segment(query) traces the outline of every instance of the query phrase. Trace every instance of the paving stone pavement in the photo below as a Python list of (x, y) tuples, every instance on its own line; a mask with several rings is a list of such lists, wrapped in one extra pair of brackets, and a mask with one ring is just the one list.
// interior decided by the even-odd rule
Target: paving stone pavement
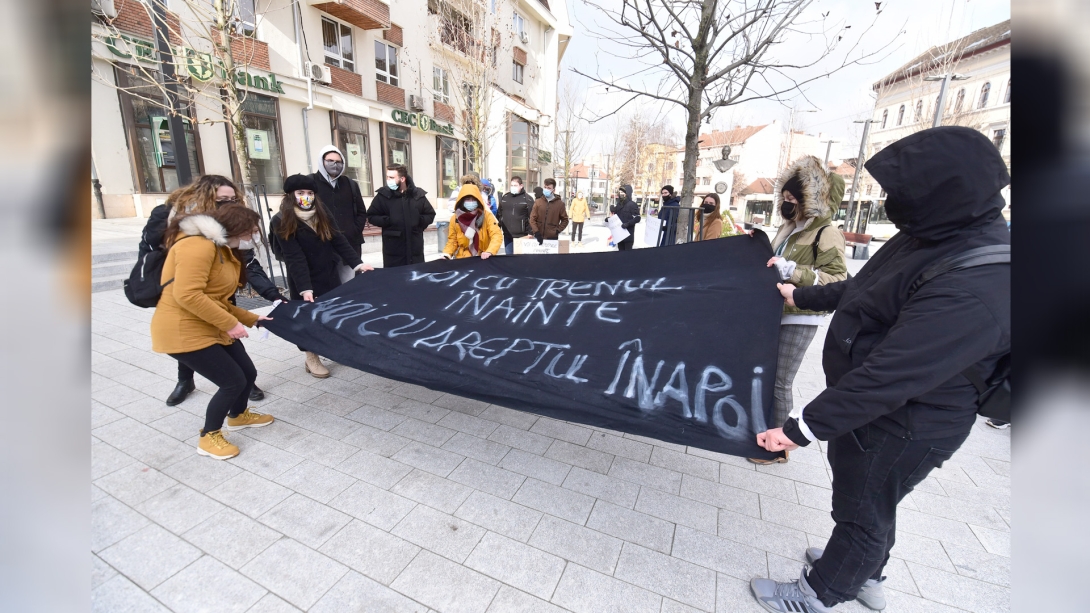
[[(277, 416), (275, 425), (228, 435), (242, 449), (239, 458), (218, 463), (194, 452), (211, 386), (198, 376), (198, 391), (177, 408), (162, 403), (175, 384), (176, 362), (151, 351), (148, 325), (153, 311), (130, 306), (120, 290), (92, 295), (92, 603), (94, 611), (245, 611), (538, 612), (757, 612), (747, 582), (755, 575), (790, 581), (798, 576), (806, 546), (823, 546), (831, 530), (829, 468), (822, 448), (800, 449), (786, 465), (756, 467), (743, 459), (528, 414), (384, 379), (331, 363), (332, 378), (318, 381), (304, 372), (302, 356), (295, 347), (277, 338), (245, 340), (267, 397), (255, 409)], [(902, 502), (887, 586), (889, 612), (1008, 611), (1010, 607), (1010, 434), (978, 423), (964, 447)], [(795, 385), (796, 402), (805, 402), (824, 388), (820, 360), (823, 331), (811, 345)], [(857, 603), (845, 603), (836, 611), (868, 611)]]

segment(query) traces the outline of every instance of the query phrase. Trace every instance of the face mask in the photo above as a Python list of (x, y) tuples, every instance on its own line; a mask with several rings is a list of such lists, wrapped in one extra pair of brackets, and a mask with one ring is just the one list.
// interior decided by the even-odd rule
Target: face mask
[(511, 193), (516, 194), (517, 194), (521, 193), (522, 189), (523, 188), (519, 185), (512, 184), (511, 187)]
[(238, 249), (243, 251), (248, 250), (253, 250), (256, 245), (260, 243), (260, 232), (254, 232), (249, 239), (240, 239)]
[(786, 220), (793, 220), (795, 217), (797, 206), (795, 203), (791, 203), (785, 200), (781, 205), (781, 213), (782, 217)]
[(314, 205), (313, 196), (296, 196), (296, 206), (301, 209), (305, 211), (312, 209)]
[(475, 211), (478, 207), (478, 203), (474, 201), (467, 201), (463, 203), (463, 207), (469, 212)]
[(336, 178), (341, 174), (344, 168), (344, 163), (340, 161), (326, 160), (325, 159), (324, 164), (325, 169), (330, 176)]
[(543, 189), (543, 194), (545, 198), (551, 198), (553, 195), (553, 191), (548, 189)]
[(885, 203), (885, 209), (888, 219), (900, 230), (907, 230), (910, 225), (911, 219), (910, 209), (891, 197), (887, 196)]
[(399, 186), (399, 181), (397, 180), (393, 180), (387, 179), (386, 184), (387, 187), (391, 190), (397, 190)]
[(711, 214), (715, 209), (715, 203), (705, 203), (702, 205), (702, 209), (705, 214)]

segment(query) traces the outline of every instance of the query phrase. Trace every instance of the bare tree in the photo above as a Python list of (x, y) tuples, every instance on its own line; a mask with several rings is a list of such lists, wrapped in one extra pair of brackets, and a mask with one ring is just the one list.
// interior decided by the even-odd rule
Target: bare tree
[[(232, 136), (234, 159), (243, 184), (251, 183), (252, 175), (242, 110), (250, 87), (269, 87), (268, 79), (260, 78), (261, 84), (256, 84), (249, 72), (255, 50), (251, 37), (262, 17), (260, 12), (252, 12), (237, 0), (174, 0), (170, 3), (178, 12), (167, 11), (166, 31), (161, 31), (154, 14), (156, 10), (167, 10), (166, 0), (129, 1), (146, 13), (155, 34), (161, 34), (172, 43), (176, 75), (173, 83), (179, 91), (179, 100), (172, 102), (160, 66), (162, 61), (152, 43), (131, 38), (118, 30), (113, 20), (105, 20), (92, 30), (92, 43), (103, 45), (119, 58), (128, 56), (137, 60), (131, 63), (119, 60), (113, 63), (128, 74), (129, 85), (116, 84), (106, 75), (101, 74), (92, 66), (92, 78), (160, 108), (169, 116), (180, 116), (190, 121), (194, 105), (208, 112), (195, 121), (200, 124), (225, 123)], [(186, 143), (174, 143), (176, 156), (187, 155)]]
[[(678, 105), (685, 114), (685, 154), (683, 168), (682, 205), (689, 206), (694, 194), (700, 125), (716, 111), (756, 99), (782, 100), (802, 93), (802, 87), (842, 68), (875, 56), (877, 52), (862, 50), (860, 44), (873, 22), (847, 42), (852, 24), (828, 22), (828, 13), (811, 18), (803, 16), (814, 0), (622, 0), (619, 9), (591, 0), (582, 1), (602, 15), (608, 24), (591, 32), (609, 43), (606, 48), (619, 50), (613, 56), (636, 63), (644, 83), (632, 84), (628, 75), (614, 76), (573, 69), (576, 73), (631, 96), (620, 108), (639, 97), (658, 101), (665, 106)], [(805, 59), (779, 57), (773, 52), (789, 39), (807, 42)], [(679, 236), (686, 236), (689, 229), (678, 226)], [(822, 67), (828, 58), (833, 66)]]
[(565, 74), (560, 77), (557, 105), (555, 139), (554, 149), (559, 155), (563, 168), (564, 188), (566, 192), (572, 192), (568, 179), (571, 167), (585, 154), (588, 143), (589, 134), (586, 128), (586, 90), (582, 83), (569, 74)]

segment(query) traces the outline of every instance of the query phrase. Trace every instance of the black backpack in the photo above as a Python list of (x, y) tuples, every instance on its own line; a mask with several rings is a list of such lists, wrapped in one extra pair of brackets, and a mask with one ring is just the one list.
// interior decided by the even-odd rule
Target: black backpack
[[(173, 278), (165, 284), (160, 284), (163, 269), (167, 253), (166, 249), (151, 249), (141, 254), (129, 276), (123, 283), (125, 295), (129, 302), (139, 307), (148, 308), (156, 307), (165, 287), (173, 282)], [(187, 236), (180, 239), (191, 238)]]
[[(975, 365), (960, 373), (973, 384), (978, 393), (978, 414), (990, 419), (1009, 423), (1011, 418), (1011, 388), (1010, 381), (1011, 371), (1010, 352), (1000, 357), (993, 373), (981, 373)], [(909, 289), (908, 296), (910, 297), (927, 282), (941, 274), (985, 265), (1010, 263), (1010, 245), (993, 245), (973, 249), (943, 259), (931, 266), (920, 275)]]

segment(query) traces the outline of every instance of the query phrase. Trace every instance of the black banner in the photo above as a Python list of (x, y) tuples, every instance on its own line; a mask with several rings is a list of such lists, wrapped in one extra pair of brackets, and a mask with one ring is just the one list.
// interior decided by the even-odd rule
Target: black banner
[(741, 236), (670, 247), (606, 253), (475, 258), (377, 270), (359, 276), (313, 303), (293, 302), (276, 307), (267, 326), (275, 334), (332, 360), (381, 376), (532, 413), (745, 457), (775, 457), (757, 446), (754, 434), (765, 429), (771, 414), (782, 300), (776, 288), (777, 274), (764, 265), (772, 253), (767, 237), (758, 231), (756, 237)]

